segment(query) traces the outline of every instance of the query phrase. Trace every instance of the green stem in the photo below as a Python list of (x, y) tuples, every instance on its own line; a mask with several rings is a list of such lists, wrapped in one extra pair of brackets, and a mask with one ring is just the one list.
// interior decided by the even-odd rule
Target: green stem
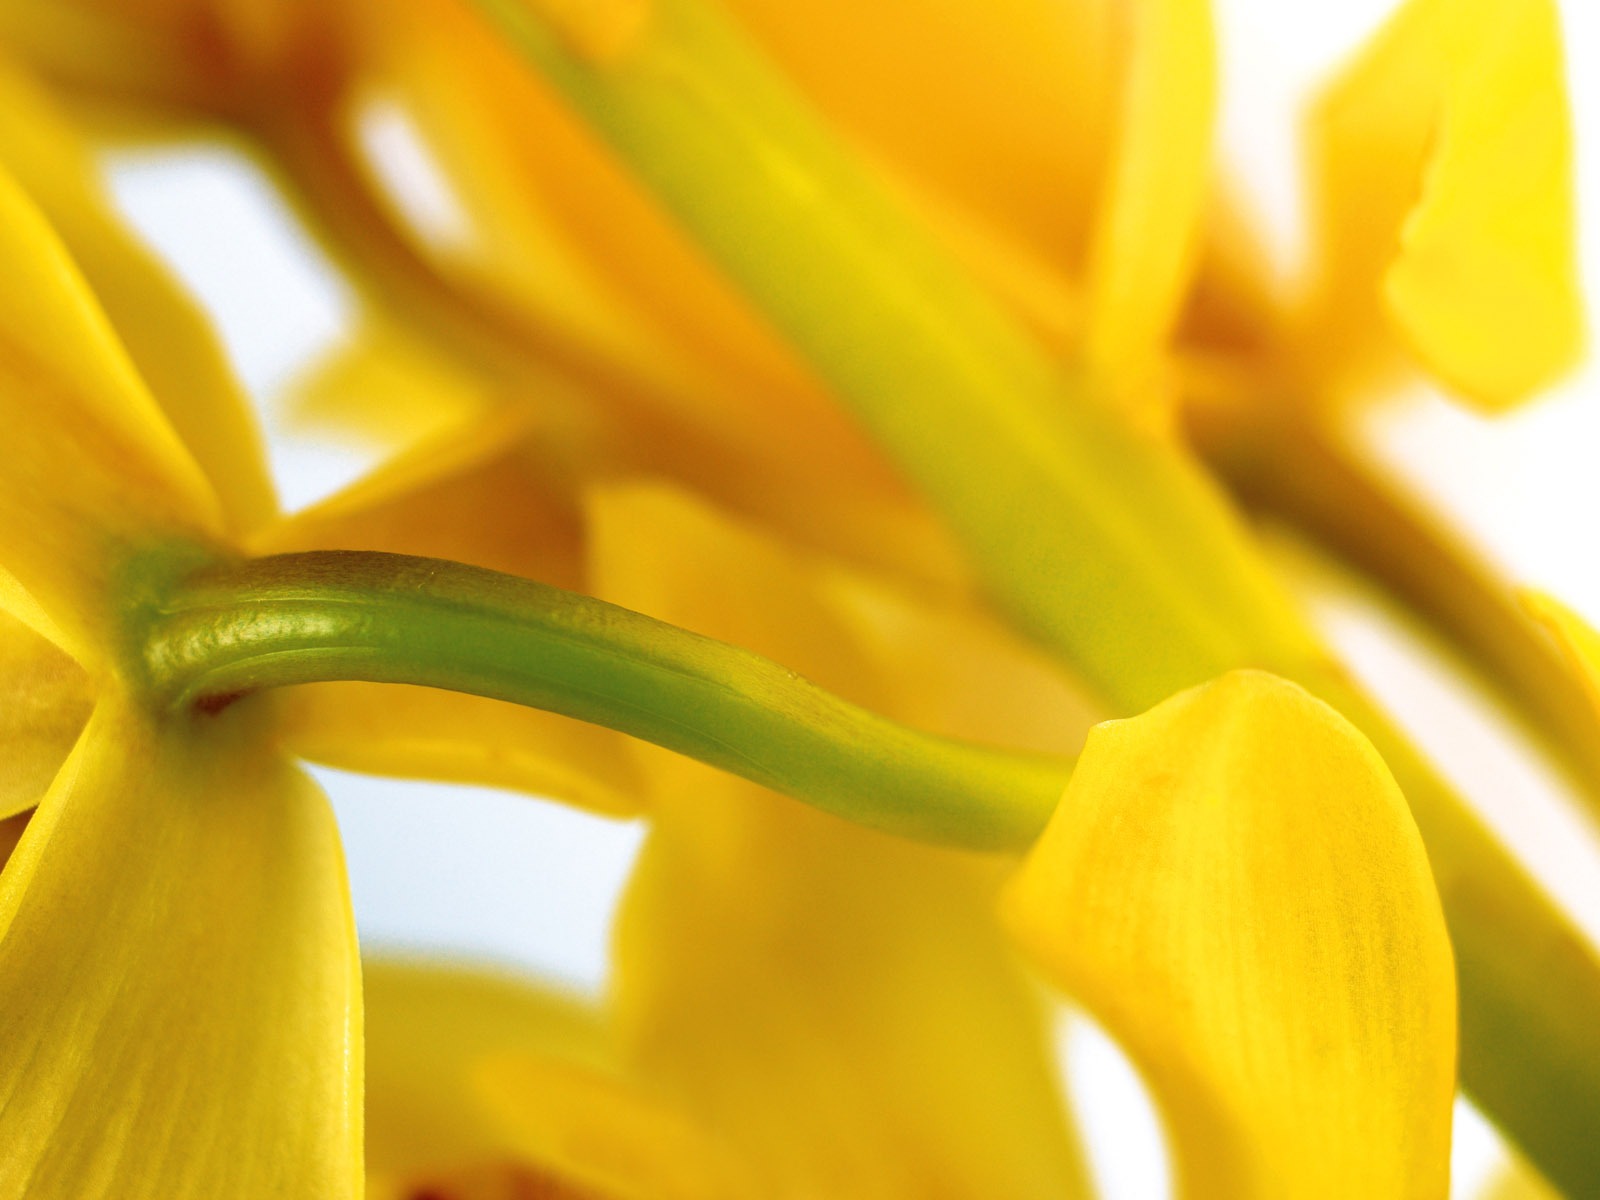
[(695, 0), (653, 0), (644, 30), (600, 64), (570, 50), (570, 38), (538, 14), (556, 8), (511, 0), (480, 0), (539, 73), (561, 91), (812, 364), (964, 541), (995, 598), (1023, 628), (1066, 652), (1075, 671), (1118, 707), (1135, 712), (1241, 664), (1285, 671), (1319, 653), (1313, 637), (1250, 546), (1247, 535), (1208, 478), (1167, 439), (1137, 433), (1115, 412), (1086, 395), (934, 242), (713, 5)]
[(859, 823), (911, 837), (979, 849), (1021, 849), (1038, 835), (1065, 786), (1071, 764), (1048, 757), (1006, 752), (915, 731), (850, 704), (770, 660), (603, 602), (516, 577), (440, 560), (347, 550), (284, 555), (207, 568), (187, 580), (152, 613), (143, 659), (154, 693), (175, 707), (215, 711), (240, 695), (270, 687), (337, 679), (405, 683), (461, 691), (534, 707), (615, 729), (698, 759)]

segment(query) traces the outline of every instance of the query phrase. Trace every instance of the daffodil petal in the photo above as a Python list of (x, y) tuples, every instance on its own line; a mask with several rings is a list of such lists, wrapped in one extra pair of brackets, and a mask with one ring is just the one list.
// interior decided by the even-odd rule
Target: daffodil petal
[(475, 1073), (476, 1089), (505, 1139), (520, 1152), (521, 1157), (615, 1200), (739, 1200), (760, 1195), (733, 1154), (685, 1113), (631, 1082), (593, 1068), (523, 1055), (510, 1055), (486, 1061)]
[[(1057, 1095), (1041, 1009), (1009, 955), (990, 912), (998, 868), (991, 860), (922, 847), (859, 828), (686, 760), (650, 750), (652, 828), (619, 918), (615, 991), (631, 1053), (641, 1072), (731, 1141), (765, 1187), (785, 1196), (917, 1197), (935, 1193), (1054, 1197), (1082, 1194), (1081, 1168)], [(603, 597), (767, 654), (831, 688), (892, 713), (914, 678), (896, 679), (880, 655), (864, 652), (812, 560), (665, 488), (637, 487), (596, 492), (591, 502), (596, 588)], [(919, 641), (917, 653), (938, 656), (941, 644)]]
[(0, 162), (6, 163), (61, 237), (154, 397), (215, 490), (233, 532), (246, 532), (274, 516), (276, 505), (262, 443), (251, 409), (202, 310), (116, 216), (94, 173), (94, 167), (78, 132), (35, 83), (0, 62)]
[(1524, 399), (1572, 364), (1582, 345), (1582, 315), (1577, 283), (1571, 134), (1556, 7), (1550, 0), (1411, 0), (1317, 105), (1311, 130), (1318, 195), (1323, 276), (1309, 336), (1344, 356), (1381, 360), (1384, 318), (1430, 371), (1465, 398), (1487, 409), (1504, 409)]
[(91, 688), (82, 670), (65, 654), (18, 621), (0, 611), (0, 756), (0, 819), (37, 806), (77, 740), (92, 707)]
[(557, 990), (487, 971), (380, 959), (364, 965), (366, 1067), (367, 1164), (370, 1171), (401, 1178), (470, 1168), (479, 1164), (510, 1161), (512, 1155), (475, 1093), (474, 1074), (481, 1064), (499, 1055), (539, 1056), (595, 1069), (611, 1061), (611, 1043), (597, 1009)]
[(331, 812), (312, 783), (259, 745), (258, 712), (235, 709), (214, 717), (155, 720), (113, 694), (102, 701), (0, 877), (0, 1144), (0, 1198), (72, 1197), (76, 1200), (210, 1200), (223, 1196), (359, 1196), (361, 1163), (361, 1052), (359, 970), (342, 860)]
[(1056, 815), (1007, 894), (1006, 910), (1018, 938), (1057, 983), (1086, 1004), (1123, 1043), (1151, 1083), (1169, 1121), (1183, 1194), (1198, 1197), (1441, 1197), (1447, 1185), (1456, 1042), (1455, 982), (1449, 941), (1424, 849), (1403, 798), (1377, 753), (1342, 717), (1294, 686), (1258, 672), (1241, 672), (1184, 693), (1133, 720), (1107, 723), (1092, 733)]
[(1209, 0), (1140, 0), (1129, 8), (1131, 46), (1111, 164), (1100, 196), (1099, 210), (1089, 251), (1087, 321), (1082, 350), (1087, 365), (1117, 393), (1152, 383), (1148, 376), (1170, 334), (1189, 280), (1212, 175), (1212, 126), (1216, 103), (1216, 51)]
[(364, 443), (380, 446), (393, 453), (420, 443), (433, 441), (489, 408), (491, 401), (485, 381), (370, 312), (344, 338), (290, 383), (284, 409), (297, 424), (325, 435), (331, 431), (342, 437), (359, 436)]
[(779, 0), (734, 0), (730, 8), (830, 119), (904, 181), (913, 204), (923, 191), (937, 194), (940, 205), (967, 213), (978, 223), (1006, 232), (1040, 261), (1075, 274), (1083, 265), (1094, 214), (1092, 201), (1117, 121), (1121, 4), (1104, 0), (995, 0), (978, 6), (958, 0), (898, 0), (862, 5), (843, 0), (822, 0), (802, 6)]
[(632, 816), (640, 812), (643, 789), (632, 753), (618, 734), (576, 720), (487, 699), (432, 689), (387, 684), (331, 683), (303, 686), (284, 702), (276, 734), (285, 751), (325, 766), (377, 775), (426, 779), (508, 789), (552, 798), (605, 816)]
[(68, 643), (65, 648), (87, 663), (103, 659), (118, 623), (108, 611), (116, 589), (113, 578), (133, 551), (165, 539), (203, 540), (221, 531), (221, 516), (214, 494), (139, 378), (56, 234), (12, 178), (0, 169), (0, 260), (6, 264), (0, 287), (0, 424), (5, 430), (4, 462), (0, 464), (0, 563), (46, 612)]

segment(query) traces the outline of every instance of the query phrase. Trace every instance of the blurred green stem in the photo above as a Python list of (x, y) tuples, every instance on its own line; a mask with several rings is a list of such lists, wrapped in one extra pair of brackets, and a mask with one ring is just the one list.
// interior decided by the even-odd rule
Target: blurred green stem
[(174, 707), (209, 712), (260, 689), (307, 682), (353, 680), (415, 684), (476, 694), (551, 711), (621, 731), (698, 759), (857, 822), (915, 838), (977, 849), (1021, 849), (1038, 835), (1066, 784), (1069, 762), (988, 748), (914, 731), (837, 698), (768, 659), (603, 602), (517, 577), (445, 561), (371, 552), (314, 552), (270, 557), (201, 570), (159, 602), (146, 627), (143, 659), (153, 691)]

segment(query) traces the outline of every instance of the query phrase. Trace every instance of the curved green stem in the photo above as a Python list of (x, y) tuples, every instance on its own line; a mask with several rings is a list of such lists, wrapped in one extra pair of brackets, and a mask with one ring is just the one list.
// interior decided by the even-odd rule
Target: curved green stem
[(338, 679), (406, 683), (466, 692), (535, 707), (615, 729), (706, 762), (849, 819), (897, 834), (978, 849), (1022, 848), (1038, 835), (1063, 789), (1071, 766), (1061, 760), (989, 748), (915, 731), (850, 704), (765, 658), (609, 604), (521, 578), (450, 562), (380, 553), (343, 551), (290, 554), (210, 567), (190, 577), (152, 612), (142, 655), (149, 685), (165, 703), (212, 712), (243, 694), (270, 687)]

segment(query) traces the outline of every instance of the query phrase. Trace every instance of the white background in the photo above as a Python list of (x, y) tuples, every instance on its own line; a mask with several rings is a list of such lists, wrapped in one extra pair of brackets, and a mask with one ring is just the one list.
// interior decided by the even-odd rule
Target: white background
[[(372, 779), (319, 770), (336, 806), (346, 841), (358, 919), (366, 946), (452, 954), (537, 972), (590, 992), (601, 987), (608, 917), (640, 837), (638, 828), (490, 791)], [(1379, 418), (1384, 447), (1431, 495), (1454, 512), (1517, 578), (1555, 592), (1593, 619), (1600, 619), (1600, 469), (1600, 377), (1589, 367), (1524, 412), (1491, 424), (1427, 396)], [(267, 186), (238, 163), (187, 152), (159, 160), (125, 154), (109, 163), (113, 187), (126, 210), (209, 304), (252, 392), (266, 401), (309, 359), (335, 339), (351, 312), (349, 299), (269, 195)], [(1226, 87), (1221, 137), (1226, 160), (1246, 178), (1286, 262), (1295, 257), (1299, 205), (1295, 124), (1301, 96), (1381, 21), (1387, 0), (1219, 0)], [(1462, 780), (1513, 844), (1600, 938), (1600, 861), (1592, 835), (1553, 802), (1543, 807), (1526, 803), (1531, 766), (1480, 726), (1475, 708), (1440, 689), (1422, 660), (1351, 606), (1333, 600), (1323, 610), (1330, 633), (1361, 667), (1400, 687), (1424, 737), (1483, 746)], [(1105, 1196), (1132, 1199), (1166, 1194), (1157, 1128), (1126, 1066), (1102, 1037), (1076, 1024), (1063, 1032), (1063, 1044)], [(1600, 295), (1600, 1), (1569, 0), (1563, 3), (1579, 149), (1581, 211), (1589, 217), (1583, 263), (1590, 296)], [(272, 424), (274, 464), (286, 502), (294, 507), (332, 491), (366, 465), (358, 453), (307, 444)], [(1464, 1109), (1458, 1114), (1455, 1195), (1470, 1196), (1496, 1161), (1493, 1136)], [(397, 128), (383, 133), (396, 169), (437, 202), (418, 148)]]

